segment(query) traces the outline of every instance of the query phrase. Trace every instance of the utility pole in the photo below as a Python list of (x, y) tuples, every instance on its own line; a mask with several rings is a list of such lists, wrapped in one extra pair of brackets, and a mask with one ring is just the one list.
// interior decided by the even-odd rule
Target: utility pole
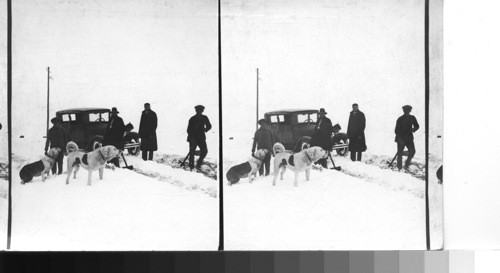
[(47, 78), (47, 115), (46, 124), (47, 132), (46, 137), (48, 137), (49, 125), (49, 106), (50, 94), (49, 89), (50, 91), (50, 84), (49, 86), (50, 80), (50, 67), (47, 67), (47, 73), (48, 71)]
[(256, 104), (256, 130), (258, 130), (259, 111), (259, 70), (257, 67), (256, 72), (257, 72), (257, 76), (256, 80), (257, 82), (256, 86), (257, 88), (257, 92), (256, 99), (257, 97)]

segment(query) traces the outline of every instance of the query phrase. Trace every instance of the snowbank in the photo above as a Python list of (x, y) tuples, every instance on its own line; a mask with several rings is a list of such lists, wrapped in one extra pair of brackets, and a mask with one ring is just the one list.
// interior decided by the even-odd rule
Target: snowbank
[(183, 188), (192, 191), (200, 191), (207, 194), (212, 197), (216, 198), (219, 184), (218, 180), (211, 179), (200, 173), (187, 171), (182, 169), (176, 169), (164, 164), (159, 164), (154, 161), (144, 161), (140, 158), (133, 156), (126, 156), (127, 163), (134, 166), (135, 171), (145, 175)]

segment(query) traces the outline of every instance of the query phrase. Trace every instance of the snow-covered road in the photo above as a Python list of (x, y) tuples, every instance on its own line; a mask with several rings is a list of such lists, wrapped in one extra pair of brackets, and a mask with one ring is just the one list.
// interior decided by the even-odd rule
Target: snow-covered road
[[(386, 167), (386, 159), (392, 159), (389, 155), (375, 155), (366, 153), (362, 162), (351, 162), (349, 158), (337, 156), (333, 157), (337, 166), (343, 167), (341, 172), (328, 169), (311, 171), (311, 181), (305, 181), (305, 173), (300, 173), (298, 188), (293, 187), (293, 172), (288, 170), (283, 181), (278, 181), (277, 186), (272, 187), (272, 177), (260, 178), (250, 185), (246, 178), (232, 186), (224, 185), (224, 217), (225, 249), (232, 250), (366, 250), (426, 249), (425, 190), (425, 180), (420, 179), (422, 170), (418, 166), (423, 165), (417, 157), (415, 166), (410, 167), (412, 173), (398, 172)], [(430, 189), (430, 214), (431, 248), (436, 249), (442, 247), (443, 234), (442, 215), (442, 188), (432, 174), (435, 163), (429, 173)], [(250, 153), (237, 153), (250, 145), (242, 140), (235, 140), (226, 143), (228, 153), (224, 156), (223, 177), (230, 167), (248, 160)], [(274, 164), (271, 159), (271, 173)]]
[[(65, 184), (65, 174), (48, 179), (44, 184), (38, 176), (32, 183), (21, 185), (17, 174), (22, 164), (16, 163), (13, 170), (13, 205), (12, 250), (216, 250), (219, 242), (219, 200), (201, 191), (187, 189), (160, 179), (153, 178), (125, 169), (105, 170), (103, 180), (98, 180), (98, 172), (94, 172), (92, 186), (86, 184), (87, 174), (85, 170), (80, 171), (76, 179), (71, 179), (69, 185)], [(214, 184), (218, 183), (197, 173), (188, 173), (175, 179), (209, 180)], [(158, 165), (158, 172), (166, 173), (165, 167)], [(144, 164), (143, 169), (152, 168), (149, 164)], [(139, 167), (140, 161), (133, 161)]]
[(251, 184), (244, 183), (225, 188), (225, 248), (230, 249), (281, 250), (295, 250), (398, 249), (425, 249), (424, 199), (408, 193), (395, 191), (331, 170), (325, 170), (321, 172), (312, 170), (311, 181), (305, 181), (303, 173), (298, 187), (293, 187), (293, 173), (288, 173), (283, 180), (278, 182), (277, 186), (272, 187), (272, 176), (260, 179)]

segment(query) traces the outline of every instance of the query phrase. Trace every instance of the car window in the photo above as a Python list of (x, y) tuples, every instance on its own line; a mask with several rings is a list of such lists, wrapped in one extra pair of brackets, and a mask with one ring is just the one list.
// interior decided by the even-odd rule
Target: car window
[(317, 116), (314, 112), (313, 114), (298, 114), (297, 117), (297, 122), (300, 123), (305, 123), (307, 120), (310, 123), (315, 123), (317, 120)]
[(63, 121), (64, 122), (75, 121), (76, 117), (75, 114), (65, 114), (61, 116)]
[(278, 123), (278, 121), (282, 121), (284, 119), (283, 115), (274, 115), (270, 116), (271, 123)]
[(276, 124), (276, 123), (288, 125), (290, 124), (290, 115), (271, 115), (270, 117), (271, 123)]
[(92, 122), (96, 122), (100, 120), (102, 122), (107, 122), (109, 117), (108, 113), (89, 113), (89, 121)]

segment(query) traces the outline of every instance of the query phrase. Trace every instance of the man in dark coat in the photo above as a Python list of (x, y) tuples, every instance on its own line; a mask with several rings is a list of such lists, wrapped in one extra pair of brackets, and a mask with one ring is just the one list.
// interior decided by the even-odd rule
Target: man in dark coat
[(352, 110), (349, 117), (347, 133), (349, 140), (349, 150), (351, 153), (351, 161), (361, 161), (362, 156), (362, 152), (366, 151), (367, 147), (366, 146), (365, 136), (364, 132), (366, 125), (366, 121), (365, 116), (363, 112), (359, 111), (359, 107), (357, 103), (352, 104)]
[(205, 133), (209, 131), (212, 127), (208, 118), (208, 117), (202, 114), (205, 108), (202, 104), (195, 106), (196, 114), (190, 118), (187, 130), (188, 136), (187, 140), (190, 145), (189, 160), (189, 166), (192, 170), (194, 167), (194, 157), (197, 146), (200, 148), (200, 155), (196, 165), (198, 169), (202, 164), (204, 159), (208, 153), (206, 141), (206, 137)]
[(54, 148), (60, 148), (61, 151), (56, 158), (52, 168), (52, 174), (62, 174), (63, 168), (63, 164), (64, 152), (66, 148), (66, 145), (68, 141), (68, 138), (62, 126), (62, 121), (56, 117), (51, 119), (53, 126), (49, 130), (47, 136), (45, 147), (45, 153), (46, 155), (49, 148), (49, 144), (51, 149)]
[(157, 124), (157, 116), (155, 112), (150, 109), (150, 104), (145, 102), (144, 107), (144, 111), (142, 112), (139, 129), (139, 134), (141, 138), (141, 145), (142, 157), (144, 161), (153, 159), (153, 152), (157, 150), (157, 138), (156, 134)]
[[(124, 148), (125, 142), (124, 140), (125, 126), (122, 118), (117, 115), (119, 113), (116, 107), (113, 107), (111, 113), (110, 119), (107, 127), (103, 141), (103, 145), (113, 145), (118, 149), (122, 151)], [(120, 167), (119, 158), (117, 157), (109, 161), (117, 167)]]
[[(267, 149), (268, 152), (262, 162), (262, 164), (259, 170), (259, 175), (261, 176), (265, 175), (266, 176), (270, 174), (270, 166), (271, 154), (272, 148), (275, 142), (274, 136), (269, 127), (269, 123), (264, 119), (259, 119), (258, 123), (261, 127), (255, 132), (254, 139), (252, 147), (252, 157), (256, 149)], [(265, 169), (265, 174), (263, 173)]]
[(408, 155), (407, 159), (405, 163), (405, 168), (408, 167), (415, 153), (414, 138), (413, 133), (419, 129), (419, 125), (416, 119), (413, 115), (409, 115), (412, 109), (413, 108), (409, 105), (402, 106), (404, 114), (400, 117), (397, 120), (395, 131), (396, 136), (394, 141), (397, 142), (397, 147), (398, 151), (397, 156), (397, 166), (400, 171), (402, 168), (402, 153), (405, 147), (409, 148), (408, 149)]
[[(326, 151), (330, 151), (332, 147), (331, 136), (332, 138), (332, 123), (329, 118), (325, 117), (327, 113), (324, 108), (321, 108), (318, 114), (318, 119), (312, 136), (310, 146), (318, 146), (322, 148)], [(327, 160), (323, 158), (317, 161), (320, 165), (327, 169)]]

